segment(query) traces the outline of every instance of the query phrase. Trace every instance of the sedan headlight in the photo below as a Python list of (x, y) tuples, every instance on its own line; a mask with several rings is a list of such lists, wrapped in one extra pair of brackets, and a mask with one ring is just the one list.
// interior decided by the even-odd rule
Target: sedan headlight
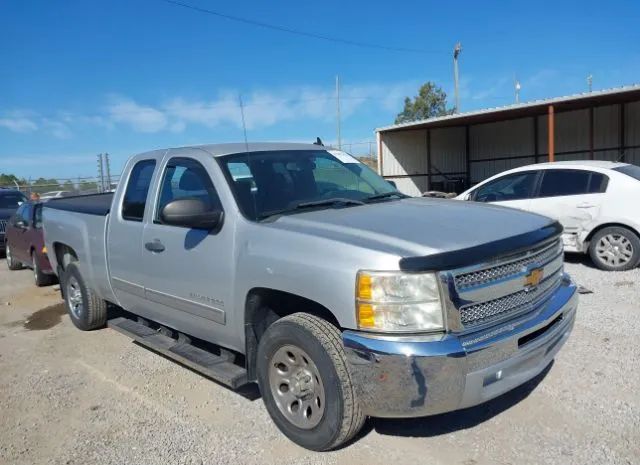
[(364, 330), (384, 332), (414, 332), (444, 330), (443, 311), (436, 275), (432, 273), (417, 273), (360, 271), (357, 276), (356, 295), (356, 314), (358, 327)]

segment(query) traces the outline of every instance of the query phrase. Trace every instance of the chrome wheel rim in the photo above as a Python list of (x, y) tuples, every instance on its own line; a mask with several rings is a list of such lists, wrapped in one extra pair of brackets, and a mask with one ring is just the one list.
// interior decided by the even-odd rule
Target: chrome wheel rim
[(269, 366), (269, 381), (272, 394), (278, 409), (289, 422), (302, 429), (310, 429), (316, 426), (322, 418), (325, 410), (325, 391), (319, 371), (315, 364), (305, 351), (293, 345), (285, 345), (276, 351), (271, 358)]
[(80, 319), (83, 312), (83, 307), (82, 294), (79, 283), (75, 277), (71, 276), (67, 281), (66, 290), (67, 301), (69, 310), (73, 315), (76, 319)]
[(596, 246), (596, 256), (605, 264), (612, 267), (620, 267), (625, 265), (630, 262), (634, 254), (634, 249), (631, 241), (623, 235), (619, 234), (609, 234), (602, 237), (598, 242)]

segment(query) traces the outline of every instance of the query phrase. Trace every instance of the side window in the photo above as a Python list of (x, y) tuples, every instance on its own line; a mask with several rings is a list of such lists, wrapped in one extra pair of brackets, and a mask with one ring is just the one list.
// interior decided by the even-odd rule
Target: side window
[(21, 215), (21, 219), (23, 222), (25, 227), (27, 227), (31, 226), (32, 220), (31, 215), (32, 211), (32, 207), (30, 204), (26, 204), (24, 209), (22, 210)]
[(531, 197), (535, 184), (537, 176), (537, 172), (533, 171), (528, 172), (514, 173), (497, 179), (482, 186), (476, 190), (473, 199), (480, 202), (491, 202), (517, 200), (525, 199)]
[(10, 221), (11, 225), (13, 226), (17, 226), (18, 222), (22, 220), (22, 216), (27, 206), (26, 204), (22, 204), (16, 211)]
[(608, 186), (609, 177), (601, 173), (592, 172), (591, 175), (588, 188), (588, 193), (605, 193)]
[(131, 221), (137, 221), (141, 222), (143, 219), (147, 196), (156, 163), (155, 160), (144, 160), (139, 162), (133, 167), (126, 189), (122, 206), (122, 218)]
[(34, 225), (33, 223), (34, 228), (39, 229), (43, 228), (42, 227), (42, 204), (36, 204), (34, 208), (34, 216), (33, 214), (34, 221)]
[[(550, 170), (545, 170), (543, 176), (540, 187), (539, 197), (543, 197), (566, 196), (584, 194), (591, 190), (590, 180), (592, 174), (599, 175), (585, 170), (560, 170), (552, 169)], [(601, 180), (599, 185), (596, 178), (594, 188), (600, 189), (603, 181)]]
[(171, 201), (182, 199), (198, 199), (205, 203), (210, 210), (221, 210), (222, 208), (220, 201), (209, 175), (201, 164), (193, 159), (185, 158), (173, 158), (168, 162), (163, 175), (155, 221), (160, 223), (160, 214), (163, 208)]

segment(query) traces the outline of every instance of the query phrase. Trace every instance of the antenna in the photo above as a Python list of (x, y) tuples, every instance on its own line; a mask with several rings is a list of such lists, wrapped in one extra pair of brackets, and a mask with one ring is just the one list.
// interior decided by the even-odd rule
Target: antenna
[(340, 85), (339, 76), (336, 76), (336, 110), (337, 132), (337, 141), (338, 149), (341, 149), (341, 127), (340, 104)]

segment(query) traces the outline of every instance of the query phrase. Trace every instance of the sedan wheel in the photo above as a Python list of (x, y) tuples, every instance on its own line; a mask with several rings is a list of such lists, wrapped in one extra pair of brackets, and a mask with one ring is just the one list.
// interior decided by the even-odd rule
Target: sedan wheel
[(599, 231), (593, 236), (589, 248), (590, 255), (595, 265), (600, 269), (612, 271), (622, 271), (634, 268), (640, 261), (640, 238), (632, 231), (626, 228), (617, 227), (608, 227)]
[(17, 270), (21, 268), (22, 268), (22, 264), (14, 258), (9, 244), (7, 243), (6, 242), (5, 252), (5, 256), (7, 264), (9, 270)]

